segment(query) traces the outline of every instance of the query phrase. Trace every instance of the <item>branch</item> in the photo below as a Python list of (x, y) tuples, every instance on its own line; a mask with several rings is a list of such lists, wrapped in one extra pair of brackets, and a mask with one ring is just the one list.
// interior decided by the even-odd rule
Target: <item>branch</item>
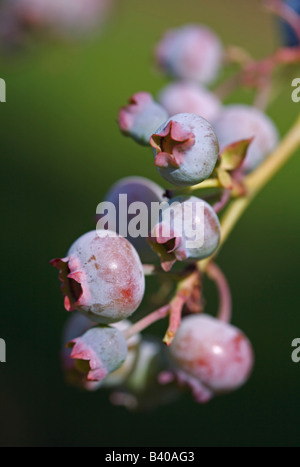
[(227, 239), (239, 219), (250, 204), (257, 194), (273, 177), (290, 158), (300, 146), (300, 115), (293, 126), (279, 145), (272, 155), (271, 155), (253, 172), (245, 178), (245, 184), (247, 191), (247, 197), (239, 198), (232, 202), (232, 203), (225, 212), (221, 220), (221, 240), (219, 248), (211, 257), (199, 262), (199, 268), (203, 271), (205, 271), (209, 262), (214, 258)]

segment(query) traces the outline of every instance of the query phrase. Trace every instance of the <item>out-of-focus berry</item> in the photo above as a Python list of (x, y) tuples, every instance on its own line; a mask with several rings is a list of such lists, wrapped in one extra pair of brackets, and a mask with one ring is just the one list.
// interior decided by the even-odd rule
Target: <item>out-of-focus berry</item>
[(30, 31), (41, 30), (48, 30), (52, 33), (77, 35), (89, 32), (97, 27), (105, 18), (113, 0), (4, 0), (0, 12), (0, 36), (5, 43), (10, 44), (21, 42), (23, 37)]
[[(164, 190), (151, 180), (141, 177), (127, 177), (114, 184), (106, 195), (104, 201), (113, 203), (116, 211), (112, 212), (108, 211), (104, 218), (102, 214), (97, 216), (97, 220), (101, 219), (106, 221), (107, 225), (102, 225), (101, 228), (110, 228), (109, 225), (112, 225), (116, 216), (116, 230), (120, 235), (120, 225), (119, 221), (121, 213), (128, 213), (129, 208), (133, 203), (140, 202), (144, 203), (144, 208), (139, 211), (139, 226), (141, 231), (139, 236), (132, 236), (137, 233), (129, 231), (121, 233), (122, 235), (130, 241), (136, 249), (143, 263), (153, 263), (158, 258), (150, 247), (146, 239), (152, 227), (151, 222), (151, 203), (161, 203), (164, 199)], [(127, 214), (126, 227), (128, 227), (133, 218), (137, 215), (135, 214)], [(146, 231), (142, 232), (142, 227)], [(127, 199), (123, 197), (126, 195)]]
[[(290, 25), (283, 20), (279, 20), (279, 25), (281, 32), (284, 45), (290, 47), (299, 47), (300, 43), (298, 38), (295, 32)], [(300, 0), (284, 0), (284, 4), (293, 10), (300, 18)]]
[(110, 373), (118, 369), (123, 364), (126, 359), (127, 353), (127, 344), (123, 333), (114, 327), (102, 326), (95, 326), (80, 337), (74, 339), (67, 345), (72, 349), (71, 358), (76, 360), (76, 365), (77, 369), (86, 375), (88, 381), (101, 381)]
[(206, 315), (190, 315), (183, 320), (169, 349), (170, 354), (179, 370), (179, 379), (192, 387), (194, 394), (200, 402), (205, 402), (216, 394), (229, 392), (238, 388), (247, 381), (253, 366), (253, 352), (250, 342), (240, 330), (233, 326)]
[[(181, 391), (176, 384), (172, 381), (168, 384), (160, 384), (159, 379), (159, 374), (171, 366), (166, 354), (166, 349), (160, 340), (152, 338), (145, 338), (140, 345), (137, 353), (137, 357), (133, 371), (123, 387), (117, 388), (111, 395), (111, 402), (116, 405), (123, 406), (130, 410), (143, 411), (152, 410), (157, 407), (163, 405), (173, 402), (180, 396)], [(112, 375), (107, 378), (108, 382)]]
[(159, 172), (166, 180), (175, 185), (180, 186), (189, 186), (194, 185), (208, 178), (213, 171), (219, 154), (219, 146), (217, 137), (212, 126), (203, 118), (198, 115), (187, 113), (182, 113), (173, 116), (157, 129), (150, 139), (150, 143), (154, 150), (155, 164)]
[(199, 82), (205, 84), (210, 83), (217, 78), (222, 62), (223, 50), (221, 42), (214, 32), (207, 27), (202, 25), (186, 25), (177, 29), (169, 30), (163, 37), (156, 49), (156, 60), (160, 69), (170, 76), (174, 78)]
[(87, 381), (85, 376), (81, 372), (77, 370), (74, 359), (71, 358), (71, 349), (66, 347), (66, 344), (72, 340), (83, 334), (90, 329), (95, 326), (95, 323), (93, 322), (85, 316), (78, 312), (71, 315), (66, 324), (64, 329), (63, 336), (63, 347), (61, 355), (62, 365), (65, 375), (67, 382), (72, 385), (90, 391), (94, 391), (98, 389), (102, 384), (98, 382)]
[(158, 99), (160, 103), (167, 111), (170, 116), (181, 113), (189, 113), (196, 114), (204, 118), (210, 122), (216, 119), (221, 109), (221, 102), (214, 94), (200, 85), (188, 82), (179, 82), (177, 83), (172, 83), (166, 86), (160, 93)]
[(146, 92), (140, 92), (133, 95), (129, 100), (129, 104), (121, 108), (119, 112), (118, 123), (123, 135), (130, 136), (139, 143), (143, 145), (149, 145), (149, 140), (154, 131), (169, 117), (166, 111), (162, 106), (155, 102), (150, 94)]
[[(141, 334), (136, 334), (127, 340), (127, 346), (128, 350), (126, 359), (122, 366), (115, 371), (109, 374), (103, 382), (103, 387), (114, 388), (125, 384), (130, 375), (133, 371), (137, 360), (140, 347), (141, 343)], [(112, 326), (123, 332), (131, 326), (130, 321), (124, 320), (119, 322), (112, 324)]]
[(224, 108), (216, 120), (213, 124), (220, 144), (221, 151), (227, 146), (239, 140), (254, 138), (250, 146), (246, 157), (241, 168), (245, 171), (249, 172), (255, 169), (275, 148), (278, 142), (278, 131), (271, 119), (265, 114), (259, 110), (253, 107), (245, 105), (231, 105)]
[(59, 276), (62, 283), (62, 291), (65, 297), (65, 307), (67, 311), (78, 310), (88, 316), (91, 320), (102, 323), (112, 323), (129, 317), (137, 308), (141, 302), (144, 293), (145, 283), (142, 265), (136, 250), (125, 238), (119, 237), (116, 233), (108, 231), (91, 231), (78, 239), (71, 247), (66, 258), (52, 260), (51, 264), (59, 270)]
[(182, 196), (170, 200), (169, 205), (160, 213), (160, 217), (149, 238), (149, 242), (152, 247), (160, 257), (163, 269), (167, 271), (171, 269), (173, 265), (176, 261), (194, 261), (203, 259), (210, 256), (217, 248), (220, 240), (220, 225), (218, 217), (211, 206), (206, 202), (196, 197), (186, 197)]
[[(141, 338), (140, 334), (136, 334), (126, 341), (128, 350), (126, 359), (120, 368), (107, 375), (104, 381), (88, 381), (85, 374), (84, 374), (76, 367), (76, 360), (70, 357), (72, 351), (66, 344), (80, 336), (95, 326), (95, 323), (82, 314), (78, 312), (71, 315), (66, 324), (63, 335), (62, 365), (66, 376), (66, 381), (70, 384), (89, 391), (94, 391), (102, 387), (116, 387), (123, 384), (133, 369), (137, 356), (138, 348)], [(131, 324), (128, 320), (124, 320), (111, 325), (121, 331), (125, 331)]]

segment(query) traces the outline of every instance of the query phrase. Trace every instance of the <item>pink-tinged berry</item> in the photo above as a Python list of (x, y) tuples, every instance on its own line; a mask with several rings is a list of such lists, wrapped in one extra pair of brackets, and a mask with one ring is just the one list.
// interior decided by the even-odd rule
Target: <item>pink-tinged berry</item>
[(205, 84), (213, 82), (217, 77), (222, 63), (223, 51), (222, 45), (219, 39), (214, 32), (207, 27), (202, 25), (186, 25), (182, 27), (168, 31), (157, 46), (155, 55), (157, 63), (160, 69), (172, 77), (180, 79), (194, 81)]
[(94, 381), (98, 382), (103, 380), (110, 373), (118, 369), (125, 362), (127, 355), (127, 344), (124, 335), (119, 330), (114, 327), (102, 326), (95, 326), (80, 337), (76, 338), (69, 342), (68, 346), (72, 349), (71, 358), (76, 360), (76, 368), (86, 376), (88, 381)]
[(163, 178), (175, 185), (180, 186), (190, 186), (201, 182), (209, 177), (215, 168), (219, 152), (219, 146), (217, 137), (212, 126), (203, 118), (198, 115), (187, 113), (182, 113), (173, 116), (166, 121), (162, 126), (157, 129), (150, 139), (150, 143), (153, 148), (155, 159), (155, 164)]
[[(139, 254), (141, 260), (144, 264), (156, 262), (157, 257), (149, 245), (146, 238), (151, 230), (151, 203), (161, 203), (164, 199), (164, 191), (159, 185), (148, 179), (141, 177), (127, 177), (114, 184), (106, 195), (104, 201), (112, 203), (116, 211), (107, 209), (105, 216), (101, 213), (97, 217), (98, 222), (101, 219), (102, 224), (106, 223), (100, 227), (110, 229), (116, 217), (116, 232), (119, 233), (122, 228), (120, 225), (120, 214), (129, 213), (124, 221), (126, 228), (126, 232), (122, 232), (122, 236), (128, 239), (133, 245)], [(131, 232), (130, 226), (133, 220), (136, 216), (138, 212), (139, 218), (139, 226), (141, 231), (135, 232)], [(128, 212), (130, 207), (134, 207), (134, 203), (143, 203), (143, 206), (135, 207), (139, 210), (132, 214)], [(101, 210), (106, 205), (101, 203)], [(123, 215), (121, 221), (123, 221)]]
[(66, 346), (70, 341), (85, 333), (90, 329), (95, 326), (95, 323), (79, 312), (75, 312), (69, 318), (64, 328), (63, 337), (63, 347), (61, 355), (62, 366), (65, 374), (66, 382), (71, 385), (81, 388), (83, 388), (88, 391), (96, 391), (101, 385), (101, 383), (88, 381), (85, 376), (76, 367), (75, 360), (71, 358), (71, 349)]
[(145, 287), (145, 283), (142, 265), (136, 250), (127, 240), (110, 231), (91, 231), (78, 239), (71, 247), (66, 258), (52, 260), (51, 264), (59, 270), (59, 277), (62, 282), (62, 291), (65, 297), (65, 307), (67, 311), (79, 310), (95, 322), (108, 323), (119, 321), (128, 317), (135, 311), (142, 301)]
[[(62, 364), (65, 374), (67, 382), (72, 385), (90, 391), (95, 391), (104, 386), (107, 387), (115, 387), (124, 383), (133, 369), (137, 356), (138, 349), (141, 339), (140, 334), (136, 334), (127, 340), (127, 346), (128, 350), (126, 359), (120, 368), (108, 374), (104, 381), (88, 381), (85, 374), (82, 373), (76, 364), (76, 360), (71, 357), (72, 350), (67, 344), (85, 333), (90, 329), (96, 326), (95, 323), (90, 320), (84, 315), (78, 312), (71, 315), (65, 326), (63, 337)], [(124, 320), (111, 325), (122, 332), (132, 325), (128, 320)]]
[(191, 386), (195, 396), (201, 402), (205, 402), (217, 394), (229, 392), (238, 388), (246, 382), (252, 370), (254, 357), (250, 342), (240, 330), (233, 326), (207, 315), (190, 315), (183, 320), (169, 349), (170, 354), (178, 369), (179, 380)]
[(190, 113), (198, 115), (204, 118), (210, 122), (216, 119), (221, 110), (221, 102), (214, 94), (200, 85), (188, 82), (179, 82), (177, 83), (172, 83), (166, 86), (160, 93), (158, 99), (159, 103), (165, 108), (170, 116), (181, 113)]
[(109, 10), (114, 0), (4, 0), (1, 5), (0, 22), (0, 36), (2, 41), (8, 45), (20, 44), (29, 31), (44, 30), (59, 35), (70, 35), (75, 36), (88, 33), (98, 27), (106, 17)]
[(182, 196), (170, 200), (169, 205), (161, 212), (159, 220), (153, 229), (149, 237), (149, 243), (160, 258), (162, 267), (165, 271), (169, 271), (176, 261), (190, 262), (191, 261), (197, 261), (208, 257), (216, 251), (220, 241), (220, 225), (218, 217), (212, 207), (206, 202), (196, 197), (186, 197)]
[(259, 110), (253, 107), (245, 105), (231, 105), (224, 108), (213, 124), (218, 137), (221, 150), (233, 143), (239, 140), (254, 138), (250, 146), (246, 157), (241, 168), (246, 172), (251, 172), (273, 151), (278, 143), (278, 130), (270, 118), (265, 114)]
[(143, 145), (149, 145), (149, 140), (154, 131), (169, 117), (166, 111), (162, 106), (155, 102), (150, 94), (146, 92), (138, 92), (131, 97), (127, 106), (122, 107), (119, 112), (118, 123), (123, 135), (130, 136), (139, 143)]

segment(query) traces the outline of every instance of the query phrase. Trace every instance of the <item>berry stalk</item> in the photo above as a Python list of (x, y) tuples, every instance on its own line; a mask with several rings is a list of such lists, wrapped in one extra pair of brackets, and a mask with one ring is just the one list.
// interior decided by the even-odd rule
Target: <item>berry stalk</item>
[(210, 262), (207, 267), (206, 272), (208, 277), (215, 282), (219, 293), (219, 302), (218, 319), (226, 323), (231, 323), (232, 307), (232, 303), (231, 294), (228, 282), (225, 276), (219, 267), (214, 263)]

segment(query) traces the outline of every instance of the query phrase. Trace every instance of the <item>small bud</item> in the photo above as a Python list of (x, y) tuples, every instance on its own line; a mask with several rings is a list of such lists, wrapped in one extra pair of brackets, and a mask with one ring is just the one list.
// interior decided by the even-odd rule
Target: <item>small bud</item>
[(156, 253), (160, 256), (162, 267), (165, 271), (169, 271), (177, 260), (186, 262), (200, 260), (210, 256), (217, 249), (220, 239), (220, 225), (218, 217), (211, 206), (206, 202), (196, 197), (186, 197), (182, 196), (171, 200), (168, 207), (162, 211), (160, 218), (149, 237), (149, 242)]
[(221, 109), (221, 103), (215, 95), (201, 86), (193, 83), (185, 82), (171, 83), (160, 92), (158, 100), (160, 103), (167, 111), (170, 116), (181, 113), (190, 113), (198, 115), (202, 117), (210, 122), (216, 119)]
[(119, 330), (114, 327), (102, 326), (104, 327), (95, 327), (89, 330), (82, 336), (71, 341), (68, 345), (72, 349), (71, 358), (77, 360), (76, 365), (77, 369), (86, 375), (88, 381), (101, 381), (110, 373), (118, 369), (125, 361), (127, 354), (127, 344), (124, 336)]
[(185, 113), (175, 115), (167, 120), (151, 137), (150, 143), (154, 150), (155, 164), (159, 172), (166, 180), (175, 185), (180, 186), (190, 186), (201, 182), (209, 177), (213, 171), (219, 154), (219, 147), (217, 137), (212, 126), (204, 119), (198, 115)]
[(150, 94), (146, 92), (140, 92), (135, 94), (131, 97), (127, 106), (121, 108), (119, 112), (119, 116), (118, 120), (119, 126), (124, 135), (130, 136), (140, 144), (145, 145), (149, 145), (149, 140), (154, 131), (169, 117), (165, 109), (155, 102)]
[(220, 143), (221, 152), (229, 145), (239, 140), (243, 140), (253, 138), (253, 142), (250, 145), (246, 156), (241, 168), (246, 172), (251, 172), (274, 150), (278, 142), (278, 131), (274, 124), (268, 116), (259, 110), (253, 107), (244, 105), (231, 105), (224, 108), (214, 123), (214, 128)]
[(166, 33), (157, 47), (156, 52), (156, 59), (159, 67), (171, 77), (186, 80), (195, 81), (204, 84), (209, 84), (217, 78), (221, 66), (223, 51), (221, 43), (215, 33), (205, 26), (199, 25), (184, 25), (186, 26), (171, 30)]
[(59, 270), (59, 277), (62, 282), (62, 291), (65, 297), (65, 307), (67, 311), (79, 310), (93, 320), (102, 323), (112, 323), (126, 318), (132, 314), (140, 304), (143, 298), (145, 283), (142, 265), (135, 249), (127, 240), (110, 231), (91, 231), (78, 239), (71, 247), (66, 258), (52, 260), (51, 264)]

